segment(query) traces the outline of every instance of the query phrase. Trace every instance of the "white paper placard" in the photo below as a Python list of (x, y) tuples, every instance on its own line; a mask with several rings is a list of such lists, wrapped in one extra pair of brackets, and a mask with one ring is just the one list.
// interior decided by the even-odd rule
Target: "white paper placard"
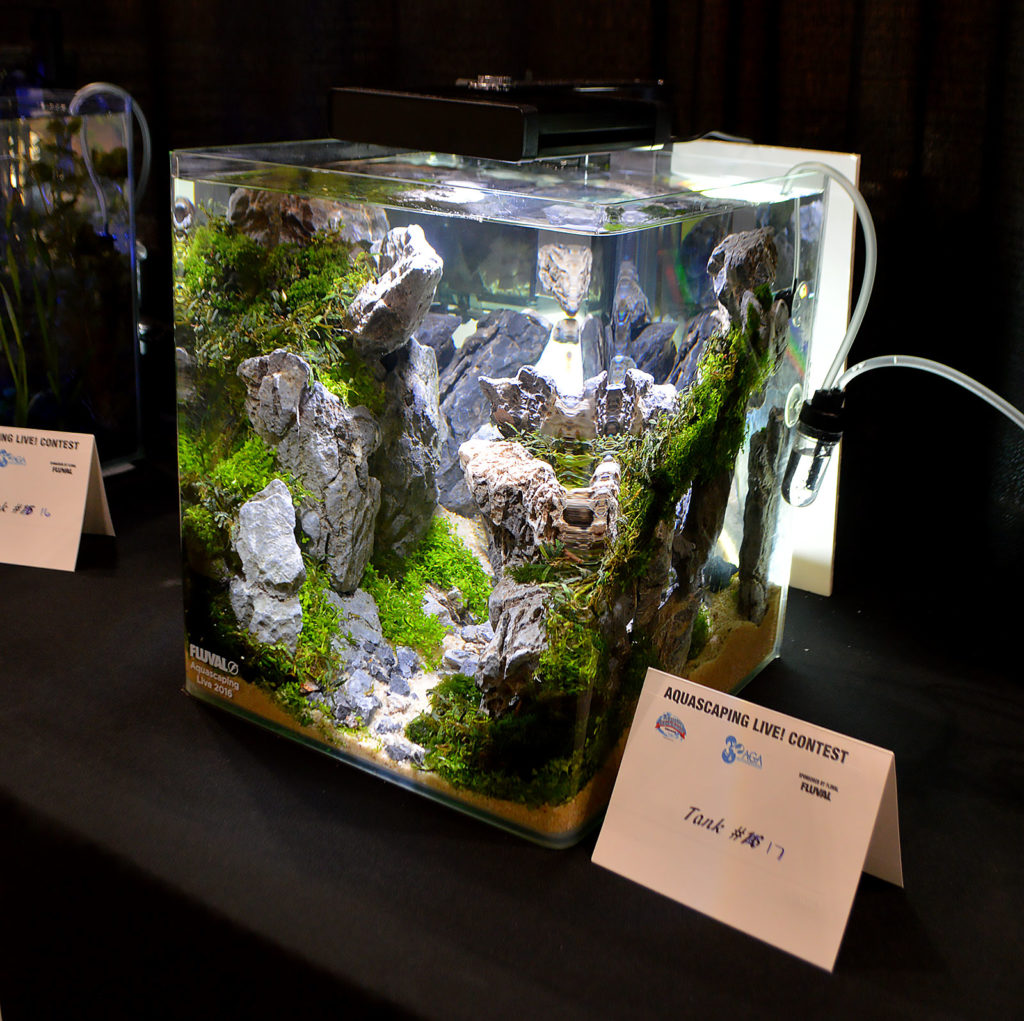
[(891, 752), (655, 670), (649, 670), (609, 806), (592, 861), (823, 968), (832, 970), (862, 869), (902, 887), (894, 758)]
[(0, 426), (0, 562), (74, 571), (82, 532), (110, 535), (114, 534), (93, 435)]

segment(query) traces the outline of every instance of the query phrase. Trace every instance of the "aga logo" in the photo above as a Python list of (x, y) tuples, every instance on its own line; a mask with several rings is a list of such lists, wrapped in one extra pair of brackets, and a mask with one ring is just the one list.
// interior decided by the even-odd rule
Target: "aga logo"
[(684, 740), (686, 736), (686, 731), (683, 723), (679, 718), (668, 712), (661, 715), (656, 722), (655, 727), (658, 732), (667, 739), (674, 740)]
[(0, 467), (5, 467), (9, 464), (24, 466), (26, 463), (26, 458), (12, 453), (5, 448), (0, 448)]
[(763, 764), (761, 755), (747, 748), (733, 736), (726, 737), (726, 744), (720, 756), (725, 764), (731, 764), (738, 761), (758, 769), (762, 768)]

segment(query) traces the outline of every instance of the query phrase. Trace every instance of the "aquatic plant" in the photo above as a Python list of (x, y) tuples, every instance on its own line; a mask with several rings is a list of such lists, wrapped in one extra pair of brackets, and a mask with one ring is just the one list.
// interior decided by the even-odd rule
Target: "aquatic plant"
[(198, 543), (209, 556), (230, 550), (230, 526), (240, 506), (261, 491), (276, 477), (286, 484), (297, 506), (302, 500), (306, 492), (296, 478), (277, 468), (275, 452), (257, 435), (251, 432), (232, 450), (226, 446), (230, 438), (224, 433), (211, 443), (206, 434), (195, 435), (184, 429), (179, 429), (178, 438), (179, 481), (182, 494), (182, 526), (187, 542)]
[[(0, 234), (0, 396), (8, 394), (8, 411), (0, 413), (15, 424), (80, 429), (101, 433), (101, 449), (108, 450), (103, 441), (122, 424), (120, 406), (135, 389), (110, 371), (126, 366), (134, 374), (130, 259), (108, 231), (111, 215), (127, 220), (126, 204), (107, 203), (108, 222), (95, 227), (88, 212), (94, 187), (119, 195), (128, 175), (125, 153), (93, 151), (94, 185), (74, 144), (82, 125), (81, 118), (57, 118), (7, 122), (10, 180), (4, 182), (4, 206)], [(120, 357), (110, 357), (120, 342)]]
[(477, 559), (450, 527), (446, 519), (439, 515), (433, 518), (425, 536), (404, 562), (385, 551), (380, 551), (368, 567), (361, 586), (375, 598), (385, 638), (394, 645), (407, 645), (417, 650), (430, 666), (436, 666), (440, 659), (444, 627), (436, 617), (424, 613), (422, 605), (427, 583), (446, 591), (457, 587), (471, 613), (478, 619), (486, 619), (492, 584)]
[(190, 585), (208, 590), (202, 600), (192, 599), (187, 604), (189, 634), (223, 651), (224, 655), (239, 663), (247, 680), (264, 690), (285, 710), (306, 726), (315, 722), (312, 704), (309, 699), (312, 684), (324, 691), (331, 691), (337, 686), (340, 657), (334, 646), (340, 635), (337, 611), (331, 601), (328, 574), (316, 560), (304, 555), (305, 579), (298, 594), (302, 612), (302, 626), (293, 651), (282, 643), (269, 644), (259, 641), (238, 623), (226, 592), (209, 588), (211, 584), (207, 579), (191, 579)]
[(406, 736), (427, 749), (422, 767), (433, 771), (457, 788), (530, 806), (563, 804), (580, 792), (605, 762), (627, 725), (649, 661), (642, 649), (625, 668), (618, 702), (588, 709), (578, 696), (546, 697), (523, 704), (517, 712), (495, 719), (480, 709), (480, 692), (472, 678), (457, 674), (443, 680), (431, 691), (429, 708), (406, 726)]
[(397, 580), (379, 572), (371, 563), (367, 568), (360, 586), (373, 597), (377, 607), (383, 635), (392, 645), (407, 645), (420, 653), (428, 667), (436, 667), (441, 657), (441, 644), (446, 630), (437, 617), (426, 614), (422, 607), (426, 581), (417, 572), (412, 572)]
[(177, 285), (178, 326), (205, 372), (232, 373), (242, 360), (280, 348), (292, 350), (308, 361), (326, 387), (348, 405), (362, 404), (377, 412), (384, 407), (383, 383), (368, 364), (354, 352), (347, 336), (345, 312), (357, 292), (376, 275), (373, 260), (366, 248), (346, 242), (338, 232), (320, 231), (304, 245), (287, 243), (266, 248), (219, 216), (208, 215), (206, 223), (196, 226), (187, 240), (178, 242), (179, 275)]

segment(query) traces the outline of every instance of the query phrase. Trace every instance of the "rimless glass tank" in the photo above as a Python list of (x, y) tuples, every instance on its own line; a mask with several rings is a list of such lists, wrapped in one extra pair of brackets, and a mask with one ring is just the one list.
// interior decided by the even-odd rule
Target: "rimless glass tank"
[(753, 182), (688, 151), (685, 145), (509, 163), (325, 141), (173, 153), (179, 459), (189, 691), (389, 779), (552, 846), (575, 841), (606, 804), (645, 671), (651, 665), (734, 693), (778, 653), (790, 564), (779, 487), (811, 342), (825, 180), (813, 171)]

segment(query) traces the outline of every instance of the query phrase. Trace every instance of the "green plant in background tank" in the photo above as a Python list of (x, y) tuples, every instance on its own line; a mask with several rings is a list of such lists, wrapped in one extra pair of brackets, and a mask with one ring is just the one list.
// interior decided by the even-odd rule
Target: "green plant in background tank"
[[(81, 117), (0, 118), (0, 151), (6, 156), (0, 190), (4, 202), (0, 233), (0, 420), (23, 426), (96, 432), (102, 453), (111, 452), (110, 443), (126, 423), (135, 428), (133, 268), (126, 190), (128, 171), (125, 148), (90, 149), (92, 177), (80, 152), (86, 140)], [(91, 117), (94, 130), (101, 128), (102, 117)], [(104, 223), (98, 220), (97, 205), (106, 213)]]

